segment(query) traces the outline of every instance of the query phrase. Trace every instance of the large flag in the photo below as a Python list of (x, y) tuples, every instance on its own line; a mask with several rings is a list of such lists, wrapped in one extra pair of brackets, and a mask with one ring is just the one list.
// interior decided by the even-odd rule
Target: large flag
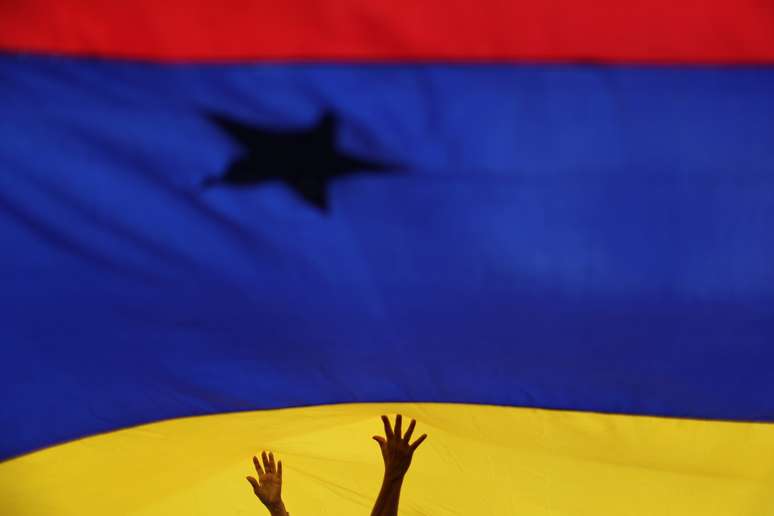
[(380, 413), (413, 416), (429, 438), (416, 455), (401, 500), (401, 514), (774, 516), (774, 6), (762, 0), (480, 2), (137, 0), (133, 2), (4, 0), (0, 8), (0, 515), (259, 515), (263, 510), (244, 480), (255, 452), (271, 448), (285, 463), (284, 497), (291, 514), (367, 515), (378, 490), (381, 458), (370, 437), (380, 429)]

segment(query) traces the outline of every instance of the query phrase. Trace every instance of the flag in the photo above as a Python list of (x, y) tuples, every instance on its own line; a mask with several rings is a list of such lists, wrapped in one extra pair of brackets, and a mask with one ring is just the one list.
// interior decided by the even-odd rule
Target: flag
[(245, 480), (253, 453), (269, 448), (284, 461), (286, 505), (292, 514), (367, 514), (377, 493), (382, 460), (370, 437), (380, 429), (379, 415), (401, 413), (430, 436), (415, 457), (401, 499), (401, 514), (477, 513), (550, 515), (649, 514), (774, 515), (774, 179), (774, 9), (757, 0), (701, 2), (514, 2), (291, 2), (105, 2), (33, 0), (0, 5), (0, 322), (2, 401), (0, 425), (0, 513), (12, 515), (245, 514), (262, 511)]

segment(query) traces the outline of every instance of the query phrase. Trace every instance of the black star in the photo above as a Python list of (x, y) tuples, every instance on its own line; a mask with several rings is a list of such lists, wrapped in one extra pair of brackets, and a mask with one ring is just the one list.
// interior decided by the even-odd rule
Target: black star
[(247, 186), (274, 180), (283, 181), (306, 201), (323, 211), (328, 208), (327, 184), (336, 177), (353, 174), (385, 171), (388, 167), (383, 164), (359, 159), (338, 152), (335, 143), (337, 121), (332, 114), (325, 114), (317, 124), (309, 130), (294, 132), (277, 132), (244, 124), (236, 120), (219, 115), (212, 115), (208, 117), (244, 148), (244, 152), (233, 161), (221, 176), (207, 179), (205, 185), (225, 184), (232, 186)]

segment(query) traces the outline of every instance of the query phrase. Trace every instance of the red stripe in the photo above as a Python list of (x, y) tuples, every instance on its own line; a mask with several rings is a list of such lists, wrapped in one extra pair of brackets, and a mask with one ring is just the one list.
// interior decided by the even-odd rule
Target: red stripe
[(22, 51), (162, 60), (483, 60), (648, 62), (659, 63), (774, 63), (774, 0), (465, 0), (147, 0), (119, 1), (93, 0), (0, 0), (0, 48)]

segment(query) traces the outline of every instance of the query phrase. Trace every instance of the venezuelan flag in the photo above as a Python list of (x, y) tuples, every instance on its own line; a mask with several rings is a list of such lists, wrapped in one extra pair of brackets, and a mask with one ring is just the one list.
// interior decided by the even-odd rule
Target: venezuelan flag
[(603, 0), (412, 2), (400, 0), (189, 1), (5, 0), (0, 7), (0, 515), (198, 515), (259, 514), (263, 511), (245, 481), (253, 453), (270, 448), (284, 461), (284, 500), (291, 514), (367, 515), (378, 490), (382, 459), (369, 437), (380, 430), (379, 414), (398, 413), (418, 419), (417, 432), (430, 435), (415, 457), (401, 500), (401, 514), (774, 516), (774, 3), (760, 0)]

